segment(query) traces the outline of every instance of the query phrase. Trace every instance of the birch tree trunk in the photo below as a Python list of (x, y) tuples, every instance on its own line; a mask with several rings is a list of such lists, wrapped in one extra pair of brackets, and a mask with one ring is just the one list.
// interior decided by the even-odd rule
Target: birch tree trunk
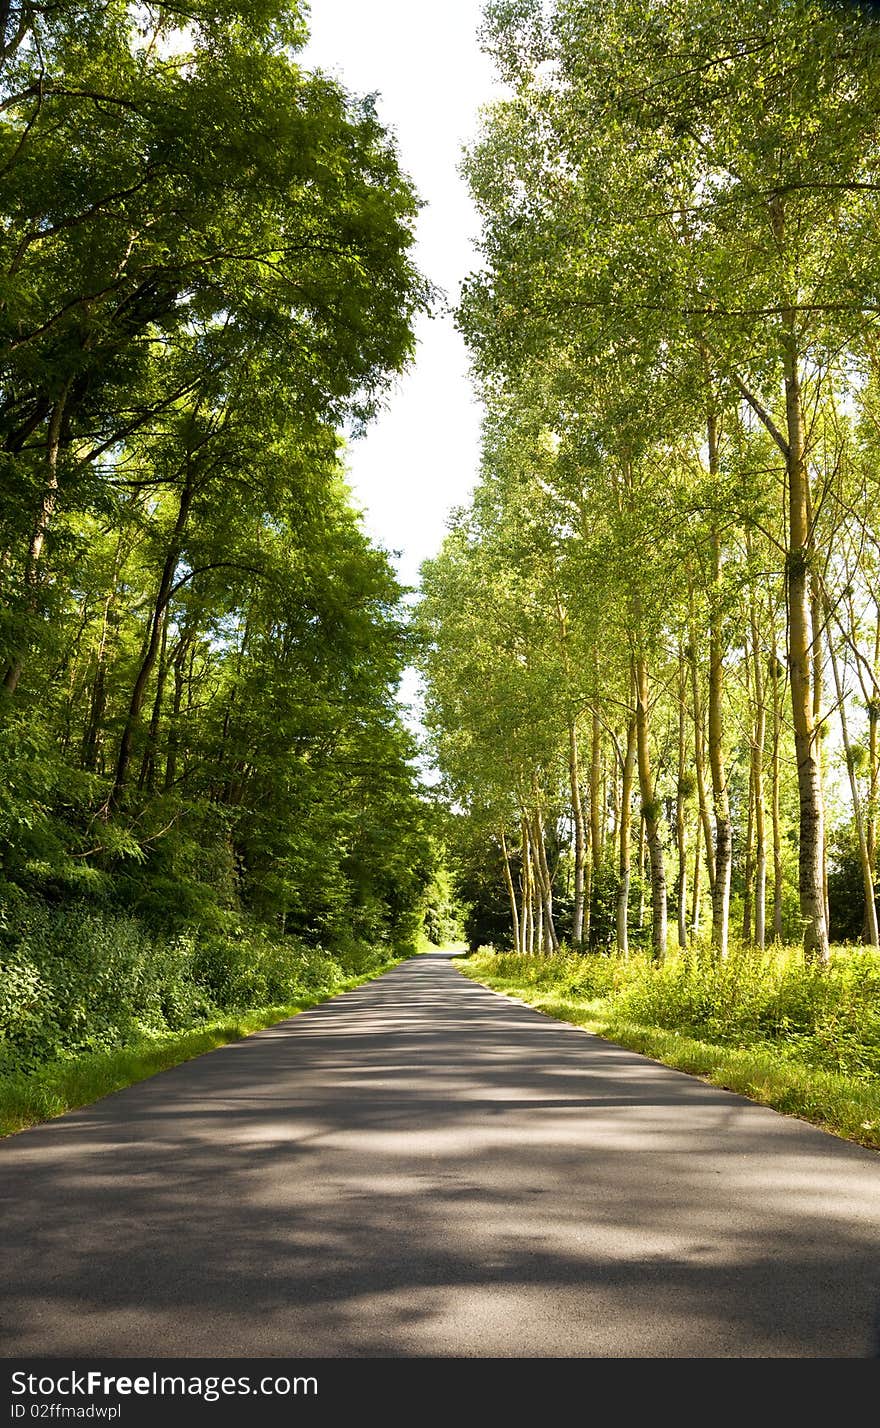
[[(869, 763), (869, 785), (866, 815), (866, 849), (872, 882), (872, 895), (870, 901), (874, 904), (873, 887), (876, 865), (876, 842), (878, 783), (878, 721), (880, 717), (880, 703), (875, 697), (868, 701), (868, 741)], [(869, 905), (866, 899), (863, 934), (866, 940), (869, 935)]]
[(694, 726), (694, 759), (698, 801), (699, 820), (705, 844), (707, 871), (710, 891), (714, 891), (715, 879), (715, 865), (714, 846), (708, 804), (705, 774), (704, 739), (704, 726), (697, 654), (697, 641), (696, 622), (693, 607), (693, 588), (689, 578), (690, 622), (689, 631), (690, 648), (688, 654), (691, 671), (691, 690)]
[(676, 798), (676, 842), (678, 858), (677, 895), (677, 926), (679, 947), (686, 948), (688, 939), (687, 926), (687, 858), (686, 815), (686, 740), (685, 673), (683, 652), (679, 649), (678, 717), (678, 772)]
[(522, 867), (521, 872), (521, 923), (522, 951), (528, 953), (534, 952), (534, 928), (530, 840), (527, 821), (521, 810)]
[(616, 911), (616, 944), (618, 952), (625, 958), (629, 955), (628, 934), (628, 911), (631, 876), (631, 803), (636, 754), (636, 723), (634, 715), (628, 722), (626, 752), (622, 769), (620, 814), (618, 827), (619, 841), (619, 880)]
[(844, 694), (837, 657), (829, 626), (828, 633), (828, 643), (834, 682), (855, 822), (863, 883), (869, 942), (874, 947), (878, 947), (878, 925), (872, 871), (868, 850), (852, 747), (849, 734)]
[(602, 860), (602, 830), (601, 726), (598, 716), (594, 711), (592, 718), (591, 745), (590, 803), (591, 842), (591, 860), (593, 872), (600, 872)]
[(500, 831), (500, 836), (505, 880), (511, 907), (513, 938), (513, 946), (516, 951), (521, 951), (519, 920), (515, 890), (510, 869), (509, 857), (505, 834), (503, 828)]
[[(823, 665), (822, 652), (824, 644), (823, 635), (822, 599), (816, 569), (810, 568), (810, 597), (812, 645), (813, 722), (818, 735), (822, 733)], [(821, 857), (823, 896), (826, 928), (829, 920), (827, 837), (827, 827), (823, 816)], [(824, 758), (821, 738), (817, 738), (816, 753), (820, 793), (824, 811)], [(807, 512), (809, 527), (813, 527), (812, 505), (808, 478), (807, 483)]]
[(649, 744), (649, 700), (647, 666), (640, 650), (635, 660), (636, 689), (636, 727), (637, 757), (642, 808), (651, 873), (652, 947), (655, 958), (659, 960), (665, 956), (667, 943), (667, 902), (663, 847), (661, 831), (661, 811), (656, 799)]
[[(714, 873), (712, 884), (712, 943), (722, 960), (727, 956), (729, 935), (729, 917), (732, 862), (732, 829), (729, 804), (724, 738), (724, 663), (721, 538), (718, 528), (711, 531), (711, 583), (709, 649), (708, 722), (708, 748), (715, 822)], [(719, 472), (719, 423), (712, 390), (708, 359), (703, 348), (704, 372), (708, 404), (706, 423), (709, 476), (714, 488)]]
[(771, 752), (771, 817), (773, 856), (773, 936), (775, 941), (781, 942), (783, 930), (782, 912), (783, 874), (781, 848), (780, 796), (780, 746), (782, 726), (782, 703), (779, 685), (781, 669), (774, 639), (770, 661), (773, 725)]
[(807, 959), (827, 962), (830, 956), (825, 906), (824, 846), (824, 815), (818, 730), (814, 718), (810, 576), (810, 562), (813, 555), (813, 542), (809, 519), (809, 476), (805, 455), (803, 404), (796, 348), (794, 311), (785, 313), (784, 366), (787, 439), (788, 511), (789, 521), (786, 575), (789, 622), (788, 658), (799, 797), (799, 892), (801, 917), (804, 924), (804, 949)]
[(752, 939), (752, 913), (754, 862), (754, 767), (753, 758), (750, 753), (747, 823), (744, 853), (744, 882), (742, 940), (744, 945), (750, 944)]
[(694, 841), (693, 866), (691, 905), (691, 933), (695, 939), (699, 933), (702, 885), (702, 869), (703, 861), (700, 843), (700, 829), (698, 824)]
[(587, 854), (585, 832), (585, 822), (580, 790), (579, 757), (576, 722), (572, 717), (569, 722), (569, 770), (574, 828), (574, 897), (572, 934), (574, 945), (579, 947), (584, 939), (585, 888), (585, 867)]
[(764, 756), (766, 732), (766, 699), (760, 637), (755, 603), (753, 599), (750, 603), (750, 619), (755, 717), (752, 745), (752, 777), (754, 800), (755, 862), (754, 927), (754, 943), (759, 949), (764, 950), (766, 938), (766, 820), (764, 774)]
[(640, 934), (645, 926), (645, 918), (646, 906), (645, 891), (646, 845), (644, 816), (640, 815), (637, 850), (637, 869), (639, 880), (639, 902), (637, 918), (637, 924)]
[(537, 785), (535, 782), (536, 806), (532, 817), (535, 851), (534, 861), (537, 874), (541, 903), (544, 950), (550, 953), (558, 950), (559, 943), (553, 920), (552, 881), (546, 856), (543, 820), (538, 800)]
[[(878, 758), (878, 724), (880, 720), (880, 700), (877, 696), (877, 672), (880, 667), (880, 609), (876, 610), (872, 669), (873, 673), (873, 690), (866, 692), (866, 707), (868, 722), (868, 790), (865, 808), (865, 824), (866, 846), (872, 880), (872, 889), (876, 870), (877, 801), (880, 790), (880, 762)], [(867, 900), (864, 911), (862, 935), (865, 942), (869, 939), (869, 911)]]
[[(721, 958), (725, 958), (728, 950), (730, 893), (732, 864), (732, 829), (729, 804), (724, 739), (724, 657), (720, 590), (721, 580), (721, 541), (717, 532), (713, 532), (711, 540), (712, 558), (712, 604), (710, 622), (709, 661), (708, 742), (715, 824), (712, 943)], [(714, 418), (710, 416), (709, 427), (710, 472), (718, 473), (717, 443), (717, 429)]]

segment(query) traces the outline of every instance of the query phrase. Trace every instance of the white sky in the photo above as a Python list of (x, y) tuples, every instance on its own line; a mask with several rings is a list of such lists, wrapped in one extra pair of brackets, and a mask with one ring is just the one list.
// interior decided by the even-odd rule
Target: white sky
[[(380, 118), (397, 136), (402, 164), (426, 205), (419, 218), (416, 262), (456, 303), (463, 278), (477, 263), (472, 244), (479, 222), (457, 170), (463, 145), (475, 135), (478, 107), (493, 97), (492, 65), (479, 49), (476, 36), (481, 17), (481, 0), (311, 0), (311, 41), (300, 57), (305, 67), (325, 69), (356, 94), (377, 92)], [(479, 411), (468, 380), (466, 350), (448, 315), (419, 321), (417, 363), (398, 383), (385, 412), (347, 452), (355, 503), (364, 509), (367, 531), (387, 550), (400, 553), (395, 563), (404, 584), (415, 585), (421, 561), (436, 553), (446, 532), (448, 509), (465, 501), (478, 475)]]

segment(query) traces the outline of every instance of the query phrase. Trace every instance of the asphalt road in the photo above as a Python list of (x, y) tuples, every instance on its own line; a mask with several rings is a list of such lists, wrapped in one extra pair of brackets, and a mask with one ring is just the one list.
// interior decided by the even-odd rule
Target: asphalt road
[(594, 1038), (464, 980), (444, 956), (416, 958), (375, 981), (299, 1016), (1, 1143), (3, 1355), (41, 1356), (340, 1356), (875, 1357), (880, 1293), (880, 1156)]

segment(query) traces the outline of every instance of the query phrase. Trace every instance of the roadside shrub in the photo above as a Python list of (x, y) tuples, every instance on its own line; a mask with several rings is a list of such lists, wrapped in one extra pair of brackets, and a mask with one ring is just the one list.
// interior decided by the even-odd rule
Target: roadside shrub
[(308, 948), (292, 937), (273, 942), (257, 931), (243, 930), (232, 934), (207, 934), (200, 939), (195, 952), (193, 975), (218, 1008), (228, 1010), (292, 1002), (301, 996), (333, 991), (345, 979), (340, 963), (323, 952)]
[(44, 904), (19, 900), (4, 907), (0, 935), (0, 1070), (27, 1069), (54, 1057), (120, 1045), (144, 1035), (197, 1024), (213, 1011), (211, 1001), (192, 979), (193, 947), (190, 938), (154, 938), (133, 918), (108, 915), (83, 907), (52, 908)]
[(673, 1030), (704, 1041), (731, 1046), (770, 1045), (808, 1065), (867, 1080), (880, 1072), (880, 955), (869, 950), (837, 949), (828, 967), (805, 962), (800, 949), (771, 949), (762, 954), (751, 948), (735, 945), (723, 963), (709, 946), (672, 953), (660, 964), (640, 953), (626, 960), (613, 956), (497, 954), (487, 964), (492, 976), (509, 985), (589, 1002), (602, 1001), (606, 1015), (642, 1026)]
[(132, 1045), (142, 1037), (195, 1028), (220, 1013), (291, 1004), (303, 999), (333, 994), (348, 977), (379, 970), (392, 955), (350, 938), (335, 956), (290, 937), (272, 939), (257, 927), (241, 924), (233, 931), (174, 932), (152, 931), (134, 916), (114, 914), (85, 903), (52, 906), (17, 892), (0, 902), (0, 1075), (32, 1070), (51, 1060)]

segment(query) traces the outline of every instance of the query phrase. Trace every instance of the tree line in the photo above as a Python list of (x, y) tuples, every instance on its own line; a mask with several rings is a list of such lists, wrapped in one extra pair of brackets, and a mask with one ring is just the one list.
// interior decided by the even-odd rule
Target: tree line
[(10, 0), (0, 6), (0, 763), (0, 861), (4, 893), (111, 903), (153, 918), (216, 925), (246, 912), (274, 931), (328, 944), (349, 937), (390, 942), (411, 938), (430, 864), (424, 808), (394, 693), (409, 649), (401, 592), (385, 554), (367, 541), (343, 480), (343, 432), (358, 433), (413, 352), (412, 321), (431, 296), (410, 255), (418, 200), (372, 104), (300, 64), (305, 8), (288, 0), (182, 0), (174, 5)]
[(733, 934), (761, 948), (771, 939), (802, 940), (807, 957), (827, 962), (836, 884), (837, 935), (877, 942), (876, 882), (880, 704), (878, 231), (880, 184), (880, 28), (869, 12), (820, 0), (663, 0), (646, 8), (636, 0), (497, 0), (486, 7), (484, 39), (507, 90), (488, 110), (465, 167), (482, 222), (481, 265), (466, 284), (458, 315), (487, 411), (481, 477), (470, 506), (458, 512), (440, 555), (426, 566), (421, 611), (429, 729), (463, 837), (481, 841), (508, 908), (506, 937), (521, 951), (614, 943), (623, 954), (642, 930), (659, 957), (673, 935), (681, 947), (706, 933), (722, 958)]

